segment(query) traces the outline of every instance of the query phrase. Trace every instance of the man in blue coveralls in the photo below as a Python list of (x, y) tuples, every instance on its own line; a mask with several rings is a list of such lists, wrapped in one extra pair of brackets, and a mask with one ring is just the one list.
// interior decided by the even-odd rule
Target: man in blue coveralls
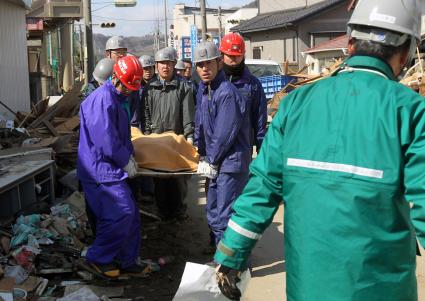
[(234, 201), (240, 194), (248, 179), (248, 167), (251, 160), (251, 133), (252, 129), (247, 116), (248, 108), (235, 86), (226, 79), (224, 72), (220, 70), (220, 54), (216, 46), (210, 42), (202, 42), (195, 48), (194, 59), (197, 71), (201, 79), (197, 96), (195, 140), (201, 159), (198, 168), (198, 173), (202, 174), (210, 179), (207, 195), (207, 217), (209, 226), (214, 236), (216, 245), (220, 240), (225, 230), (229, 219), (232, 213), (232, 206)]
[(86, 260), (99, 272), (105, 276), (113, 278), (119, 276), (121, 271), (130, 274), (141, 274), (144, 268), (136, 264), (140, 249), (140, 217), (134, 201), (127, 179), (136, 175), (137, 166), (133, 156), (134, 152), (130, 138), (129, 117), (129, 107), (126, 101), (127, 97), (131, 92), (139, 89), (143, 72), (137, 57), (127, 56), (122, 58), (114, 65), (112, 79), (97, 89), (81, 104), (80, 113), (80, 139), (79, 143), (77, 172), (89, 206), (95, 215), (96, 223), (96, 237), (94, 242), (87, 251)]

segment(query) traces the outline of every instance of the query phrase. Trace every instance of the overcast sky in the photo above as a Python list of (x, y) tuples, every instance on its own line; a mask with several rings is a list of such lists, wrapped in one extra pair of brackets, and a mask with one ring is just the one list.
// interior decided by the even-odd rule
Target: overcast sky
[[(92, 0), (92, 21), (95, 25), (104, 22), (115, 22), (117, 27), (110, 29), (103, 29), (96, 25), (93, 26), (93, 32), (108, 35), (141, 36), (153, 32), (155, 27), (156, 20), (160, 17), (160, 31), (164, 32), (164, 0), (137, 0), (137, 6), (128, 8), (117, 8), (112, 4), (114, 0)], [(206, 0), (207, 7), (216, 8), (221, 5), (222, 8), (227, 8), (239, 6), (252, 2), (252, 0)], [(173, 8), (176, 3), (183, 3), (188, 6), (199, 6), (199, 1), (191, 0), (184, 1), (180, 0), (167, 0), (168, 25), (172, 24), (173, 12)]]

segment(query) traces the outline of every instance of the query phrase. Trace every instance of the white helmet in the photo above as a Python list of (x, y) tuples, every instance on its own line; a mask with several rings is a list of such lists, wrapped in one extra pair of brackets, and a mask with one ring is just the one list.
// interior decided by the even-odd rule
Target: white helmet
[(161, 49), (155, 53), (155, 62), (166, 61), (176, 61), (177, 59), (177, 51), (172, 47), (167, 47), (162, 49)]
[(127, 49), (127, 48), (124, 44), (124, 39), (119, 36), (113, 36), (107, 40), (105, 49), (106, 51), (110, 50), (121, 49)]
[(184, 70), (185, 68), (184, 62), (182, 60), (178, 60), (175, 66), (175, 69), (178, 70)]
[(215, 59), (220, 57), (221, 56), (219, 51), (216, 45), (212, 42), (200, 42), (196, 47), (194, 51), (194, 57), (193, 61), (196, 65), (196, 63)]
[(410, 40), (409, 54), (409, 58), (413, 57), (416, 48), (421, 39), (421, 9), (420, 0), (359, 0), (348, 23), (348, 30), (349, 36), (356, 39), (376, 42), (384, 45), (396, 47), (403, 45), (406, 41)]
[(149, 55), (143, 55), (139, 57), (139, 60), (143, 68), (150, 67), (155, 65), (155, 61), (153, 57)]
[(115, 61), (109, 58), (102, 58), (97, 64), (93, 72), (93, 76), (96, 81), (100, 84), (102, 84), (107, 80), (109, 79), (113, 72), (113, 67), (115, 63)]

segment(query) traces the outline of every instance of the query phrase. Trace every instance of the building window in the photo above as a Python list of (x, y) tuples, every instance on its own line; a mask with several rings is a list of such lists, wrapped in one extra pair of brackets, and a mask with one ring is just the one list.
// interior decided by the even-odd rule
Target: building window
[(254, 47), (253, 50), (253, 59), (261, 59), (261, 52), (262, 46), (258, 47)]

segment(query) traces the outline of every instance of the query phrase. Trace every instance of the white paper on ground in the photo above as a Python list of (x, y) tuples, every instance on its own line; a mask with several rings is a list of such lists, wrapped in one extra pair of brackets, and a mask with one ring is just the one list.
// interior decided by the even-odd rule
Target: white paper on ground
[[(210, 266), (187, 262), (185, 268), (180, 285), (173, 301), (223, 301), (230, 300), (221, 294), (221, 293), (216, 280), (216, 272), (214, 268)], [(243, 294), (251, 277), (248, 270), (241, 275), (241, 281), (237, 284)]]

